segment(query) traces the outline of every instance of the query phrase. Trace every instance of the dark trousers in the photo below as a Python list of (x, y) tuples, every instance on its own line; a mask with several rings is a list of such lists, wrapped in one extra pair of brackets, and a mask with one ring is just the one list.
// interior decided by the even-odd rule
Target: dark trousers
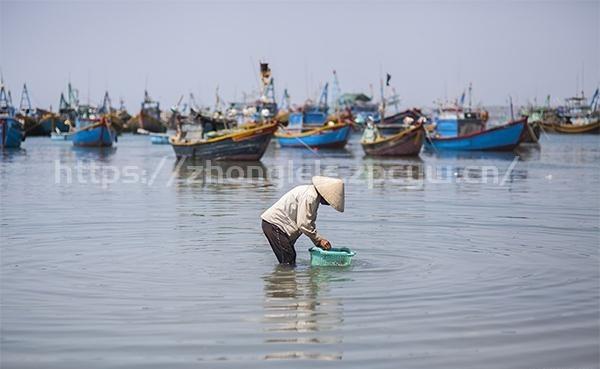
[(262, 229), (268, 241), (280, 264), (287, 264), (294, 265), (296, 260), (296, 252), (293, 244), (286, 233), (278, 227), (270, 223), (263, 220), (262, 223)]

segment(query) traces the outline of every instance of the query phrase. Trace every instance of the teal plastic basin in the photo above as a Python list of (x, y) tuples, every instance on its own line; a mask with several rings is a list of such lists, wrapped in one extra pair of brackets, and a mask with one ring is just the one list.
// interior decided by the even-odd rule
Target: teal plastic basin
[(347, 266), (351, 264), (352, 258), (356, 253), (345, 247), (339, 248), (332, 248), (329, 250), (324, 250), (318, 247), (311, 247), (309, 250), (311, 257), (311, 266)]

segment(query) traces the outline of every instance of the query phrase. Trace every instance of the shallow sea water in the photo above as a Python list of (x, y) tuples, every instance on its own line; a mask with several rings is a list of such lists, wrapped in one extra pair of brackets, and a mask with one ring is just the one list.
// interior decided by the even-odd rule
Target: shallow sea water
[[(378, 368), (599, 368), (600, 353), (600, 238), (600, 136), (543, 135), (540, 147), (521, 148), (518, 154), (456, 154), (422, 153), (420, 159), (364, 159), (357, 135), (343, 151), (284, 150), (272, 143), (261, 164), (213, 163), (208, 175), (205, 163), (177, 163), (170, 147), (151, 145), (147, 137), (124, 135), (113, 150), (74, 149), (70, 143), (51, 142), (48, 138), (27, 138), (21, 151), (4, 153), (0, 161), (1, 368), (230, 368), (311, 367)], [(299, 260), (296, 268), (279, 267), (260, 229), (259, 215), (295, 184), (306, 183), (315, 170), (347, 178), (345, 214), (321, 206), (317, 223), (319, 231), (335, 245), (353, 248), (358, 253), (350, 268), (310, 268), (308, 249), (311, 245), (303, 236), (296, 245)], [(236, 178), (220, 182), (219, 170)]]

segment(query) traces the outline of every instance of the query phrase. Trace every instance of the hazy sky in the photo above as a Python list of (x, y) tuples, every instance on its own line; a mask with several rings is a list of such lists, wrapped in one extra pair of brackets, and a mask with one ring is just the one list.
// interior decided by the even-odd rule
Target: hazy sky
[(215, 88), (218, 84), (225, 100), (242, 99), (242, 92), (257, 90), (258, 60), (269, 61), (274, 74), (278, 100), (286, 86), (295, 102), (302, 102), (307, 96), (314, 97), (320, 84), (331, 79), (331, 70), (337, 69), (343, 91), (368, 91), (371, 82), (377, 90), (381, 73), (389, 72), (404, 105), (431, 105), (433, 100), (456, 96), (472, 81), (475, 101), (487, 104), (504, 104), (510, 94), (519, 104), (537, 96), (540, 102), (547, 93), (558, 99), (575, 94), (583, 82), (586, 95), (590, 96), (600, 81), (600, 1), (288, 1), (201, 1), (197, 2), (87, 1), (0, 1), (0, 67), (17, 105), (23, 81), (27, 83), (36, 106), (55, 108), (69, 78), (79, 90), (83, 101), (99, 102), (105, 90), (109, 90), (114, 101), (124, 98), (129, 108), (137, 111), (146, 81), (151, 94), (167, 108), (175, 103), (180, 95), (194, 92), (201, 103), (213, 105)]

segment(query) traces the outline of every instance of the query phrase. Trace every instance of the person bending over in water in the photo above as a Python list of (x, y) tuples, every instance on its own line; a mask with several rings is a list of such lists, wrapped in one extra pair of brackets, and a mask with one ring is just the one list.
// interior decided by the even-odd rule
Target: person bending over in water
[(312, 184), (298, 186), (289, 191), (261, 215), (262, 223), (262, 229), (272, 249), (280, 263), (294, 265), (296, 258), (296, 252), (294, 248), (294, 244), (301, 234), (307, 235), (316, 246), (326, 250), (331, 248), (331, 243), (317, 232), (315, 225), (319, 204), (329, 205), (339, 212), (344, 212), (344, 183), (342, 179), (328, 177), (316, 176), (312, 178)]

